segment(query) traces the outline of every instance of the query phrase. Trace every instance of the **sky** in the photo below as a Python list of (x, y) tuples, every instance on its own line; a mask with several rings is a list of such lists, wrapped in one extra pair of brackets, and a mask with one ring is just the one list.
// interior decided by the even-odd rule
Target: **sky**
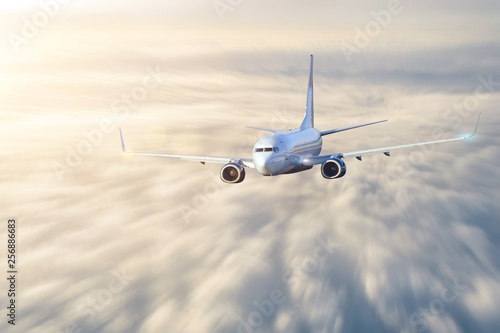
[[(0, 2), (0, 204), (3, 220), (17, 219), (18, 273), (16, 326), (7, 324), (7, 280), (0, 284), (4, 313), (0, 328), (9, 332), (209, 332), (213, 333), (348, 332), (498, 332), (500, 303), (499, 146), (500, 59), (499, 22), (500, 4), (494, 1), (429, 3), (413, 1), (189, 1), (84, 1)], [(264, 177), (249, 168), (244, 183), (229, 186), (219, 179), (220, 165), (123, 155), (117, 127), (121, 127), (129, 150), (201, 155), (251, 157), (252, 145), (266, 133), (244, 127), (297, 128), (303, 118), (310, 53), (315, 55), (315, 120), (317, 129), (324, 130), (386, 119), (385, 123), (328, 136), (323, 139), (323, 153), (335, 153), (445, 138), (471, 133), (481, 112), (478, 134), (470, 140), (374, 156), (346, 161), (347, 173), (342, 179), (323, 179), (319, 167), (298, 174)], [(7, 227), (0, 228), (0, 241), (6, 245)]]

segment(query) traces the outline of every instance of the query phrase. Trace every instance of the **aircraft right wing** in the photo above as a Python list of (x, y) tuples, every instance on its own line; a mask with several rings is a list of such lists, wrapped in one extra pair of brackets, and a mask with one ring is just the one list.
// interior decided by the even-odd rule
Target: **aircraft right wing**
[(184, 155), (170, 154), (158, 153), (136, 152), (131, 152), (127, 151), (125, 145), (121, 129), (120, 127), (120, 136), (122, 148), (123, 152), (127, 154), (134, 155), (150, 156), (155, 157), (171, 158), (192, 161), (199, 162), (203, 164), (208, 163), (215, 163), (226, 164), (232, 162), (237, 163), (245, 167), (255, 168), (254, 164), (253, 159), (249, 158), (227, 157), (206, 156)]
[(467, 139), (472, 137), (476, 134), (479, 121), (480, 115), (479, 115), (474, 132), (471, 134), (466, 136), (448, 139), (439, 140), (431, 141), (409, 144), (387, 147), (355, 151), (343, 153), (338, 153), (334, 154), (317, 156), (305, 157), (302, 160), (302, 164), (305, 166), (310, 166), (323, 163), (327, 160), (331, 158), (350, 158), (355, 157), (359, 160), (361, 160), (362, 156), (370, 155), (379, 153), (383, 153), (388, 156), (390, 156), (390, 152), (392, 151), (426, 145), (436, 144), (455, 141)]

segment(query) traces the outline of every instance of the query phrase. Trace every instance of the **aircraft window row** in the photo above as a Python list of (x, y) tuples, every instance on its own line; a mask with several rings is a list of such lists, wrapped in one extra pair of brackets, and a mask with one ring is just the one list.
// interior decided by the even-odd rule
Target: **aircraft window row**
[(279, 148), (277, 147), (266, 147), (264, 148), (256, 148), (255, 152), (273, 152), (271, 151), (278, 152), (279, 150)]

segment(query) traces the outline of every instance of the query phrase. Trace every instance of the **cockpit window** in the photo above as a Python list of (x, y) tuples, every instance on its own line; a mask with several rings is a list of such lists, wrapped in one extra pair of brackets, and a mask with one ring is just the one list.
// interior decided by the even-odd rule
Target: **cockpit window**
[(276, 145), (274, 148), (273, 146), (274, 152), (279, 152), (279, 149)]
[(278, 147), (265, 147), (263, 148), (257, 148), (256, 147), (255, 152), (271, 152), (275, 151), (275, 152), (279, 151)]

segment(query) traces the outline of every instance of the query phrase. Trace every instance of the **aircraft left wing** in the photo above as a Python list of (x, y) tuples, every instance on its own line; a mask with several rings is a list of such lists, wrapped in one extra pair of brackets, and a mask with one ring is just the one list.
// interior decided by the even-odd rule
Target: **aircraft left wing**
[(426, 145), (436, 144), (455, 141), (467, 139), (473, 137), (476, 133), (479, 121), (479, 115), (474, 132), (471, 134), (466, 136), (448, 139), (439, 140), (424, 142), (409, 144), (387, 147), (371, 149), (350, 152), (308, 157), (304, 157), (302, 160), (302, 164), (305, 166), (310, 166), (318, 164), (321, 164), (331, 158), (350, 158), (355, 157), (359, 160), (361, 160), (362, 156), (370, 155), (379, 153), (383, 153), (388, 156), (390, 156), (390, 152), (392, 151)]
[(123, 152), (127, 154), (134, 155), (151, 156), (156, 157), (171, 158), (192, 161), (199, 162), (203, 164), (208, 163), (217, 163), (224, 164), (232, 162), (237, 163), (245, 167), (255, 168), (254, 164), (253, 159), (248, 158), (228, 157), (205, 156), (187, 155), (168, 154), (158, 153), (134, 152), (130, 152), (126, 150), (121, 128), (119, 128), (122, 148)]

